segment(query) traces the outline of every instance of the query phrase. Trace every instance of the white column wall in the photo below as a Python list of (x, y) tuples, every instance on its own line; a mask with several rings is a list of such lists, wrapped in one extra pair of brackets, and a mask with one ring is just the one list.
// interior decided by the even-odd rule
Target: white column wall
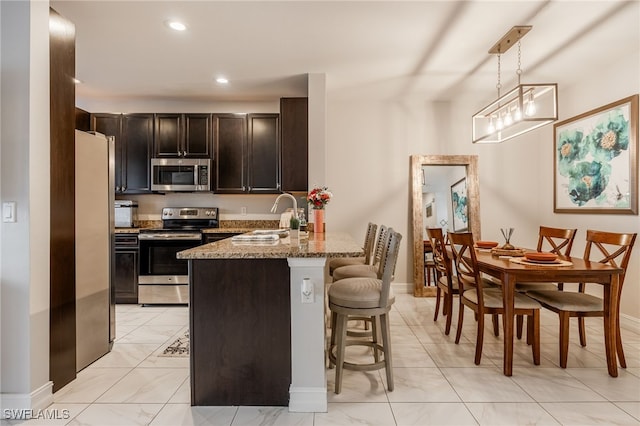
[(0, 61), (1, 65), (0, 100), (0, 162), (0, 197), (2, 201), (15, 201), (17, 205), (17, 223), (1, 223), (0, 280), (1, 289), (0, 336), (0, 387), (2, 408), (45, 408), (51, 401), (51, 385), (49, 378), (49, 147), (49, 3), (44, 1), (25, 2), (0, 2), (1, 36)]
[[(312, 73), (308, 75), (308, 130), (309, 138), (308, 143), (309, 149), (308, 154), (309, 158), (308, 167), (308, 184), (310, 189), (316, 186), (328, 186), (327, 179), (327, 131), (326, 78), (325, 73)], [(325, 221), (329, 220), (325, 215)]]

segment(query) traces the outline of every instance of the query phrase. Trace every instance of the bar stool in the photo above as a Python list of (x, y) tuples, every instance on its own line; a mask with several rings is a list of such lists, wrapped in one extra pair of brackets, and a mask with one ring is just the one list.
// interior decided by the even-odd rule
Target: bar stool
[(339, 267), (333, 271), (333, 281), (335, 282), (347, 278), (361, 277), (380, 278), (378, 274), (380, 260), (385, 239), (387, 238), (388, 229), (385, 225), (381, 225), (377, 240), (372, 264), (364, 265), (350, 265)]
[[(329, 305), (331, 312), (332, 330), (329, 351), (330, 362), (336, 365), (335, 388), (336, 395), (341, 392), (342, 377), (343, 369), (362, 371), (368, 371), (386, 368), (386, 373), (388, 390), (392, 391), (394, 387), (393, 378), (391, 343), (389, 321), (388, 315), (395, 300), (391, 287), (392, 277), (396, 262), (400, 243), (402, 236), (389, 228), (389, 237), (384, 247), (379, 268), (381, 279), (373, 278), (349, 278), (341, 280), (332, 284), (329, 290)], [(347, 322), (352, 316), (361, 317), (370, 317), (373, 328), (370, 340), (360, 339), (347, 339)], [(366, 364), (358, 364), (345, 361), (345, 352), (346, 346), (361, 345), (373, 348), (373, 362)], [(381, 334), (382, 344), (378, 341), (378, 330)], [(383, 360), (379, 359), (382, 352)]]
[(343, 266), (354, 265), (370, 265), (374, 246), (377, 228), (377, 225), (369, 222), (367, 228), (364, 245), (363, 247), (365, 255), (364, 257), (359, 257), (351, 258), (353, 257), (334, 258), (329, 261), (329, 273), (332, 277), (335, 269)]

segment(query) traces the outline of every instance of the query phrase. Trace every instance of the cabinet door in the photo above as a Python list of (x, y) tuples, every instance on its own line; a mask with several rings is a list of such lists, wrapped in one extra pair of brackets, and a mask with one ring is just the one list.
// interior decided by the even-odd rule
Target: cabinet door
[(280, 192), (280, 154), (279, 131), (279, 114), (249, 114), (248, 119), (248, 161), (247, 161), (249, 184), (249, 192), (254, 193), (276, 193)]
[(153, 128), (154, 118), (153, 114), (125, 114), (123, 117), (123, 137), (124, 141), (123, 162), (123, 181), (122, 185), (124, 193), (145, 193), (151, 191), (150, 178), (150, 167), (151, 151), (153, 143)]
[(211, 142), (212, 138), (211, 123), (211, 114), (184, 114), (184, 138), (183, 155), (187, 157), (210, 158), (212, 150)]
[(114, 282), (116, 303), (138, 303), (138, 250), (116, 250), (115, 255), (115, 265)]
[(155, 114), (154, 157), (177, 157), (183, 155), (182, 137), (183, 119), (182, 114)]
[(122, 192), (123, 180), (123, 176), (124, 172), (123, 168), (124, 148), (123, 150), (124, 141), (122, 134), (122, 114), (117, 114), (98, 113), (94, 114), (91, 114), (91, 130), (101, 133), (107, 136), (115, 136), (115, 189), (116, 193)]
[(214, 117), (214, 130), (215, 134), (214, 138), (215, 150), (215, 174), (214, 191), (220, 193), (241, 193), (246, 191), (245, 161), (247, 140), (247, 122), (245, 116), (230, 114), (216, 114)]
[(302, 191), (306, 192), (308, 189), (308, 98), (281, 98), (280, 103), (281, 137), (281, 182), (283, 191)]

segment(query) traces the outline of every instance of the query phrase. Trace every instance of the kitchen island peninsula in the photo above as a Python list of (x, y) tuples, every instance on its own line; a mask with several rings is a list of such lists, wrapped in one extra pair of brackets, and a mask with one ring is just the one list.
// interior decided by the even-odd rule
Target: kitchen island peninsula
[(327, 258), (340, 257), (358, 257), (363, 255), (363, 249), (346, 233), (310, 234), (308, 239), (280, 238), (274, 241), (235, 241), (231, 238), (179, 252), (178, 258), (189, 260), (189, 310), (191, 405), (223, 406), (228, 405), (250, 405), (289, 406), (289, 411), (302, 412), (327, 412), (325, 362), (324, 283)]

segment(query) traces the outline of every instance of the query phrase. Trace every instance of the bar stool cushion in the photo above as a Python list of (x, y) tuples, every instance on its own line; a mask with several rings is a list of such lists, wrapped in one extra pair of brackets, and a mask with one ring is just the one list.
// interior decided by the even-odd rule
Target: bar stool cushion
[(378, 279), (378, 265), (349, 265), (347, 266), (343, 266), (334, 270), (333, 273), (333, 281), (335, 282), (342, 279), (359, 277), (374, 278)]
[[(374, 278), (348, 278), (332, 284), (329, 289), (329, 297), (330, 303), (347, 308), (364, 309), (377, 308), (380, 303), (380, 296), (382, 281)], [(388, 305), (390, 306), (396, 301), (391, 289), (390, 292)]]
[(603, 312), (604, 308), (603, 299), (586, 293), (558, 291), (533, 291), (527, 292), (527, 295), (539, 301), (544, 304), (551, 306), (564, 311), (585, 312)]
[(356, 265), (365, 265), (365, 257), (358, 257), (354, 258), (346, 257), (336, 258), (331, 259), (329, 263), (330, 275), (333, 275), (333, 272), (338, 268), (343, 266)]

